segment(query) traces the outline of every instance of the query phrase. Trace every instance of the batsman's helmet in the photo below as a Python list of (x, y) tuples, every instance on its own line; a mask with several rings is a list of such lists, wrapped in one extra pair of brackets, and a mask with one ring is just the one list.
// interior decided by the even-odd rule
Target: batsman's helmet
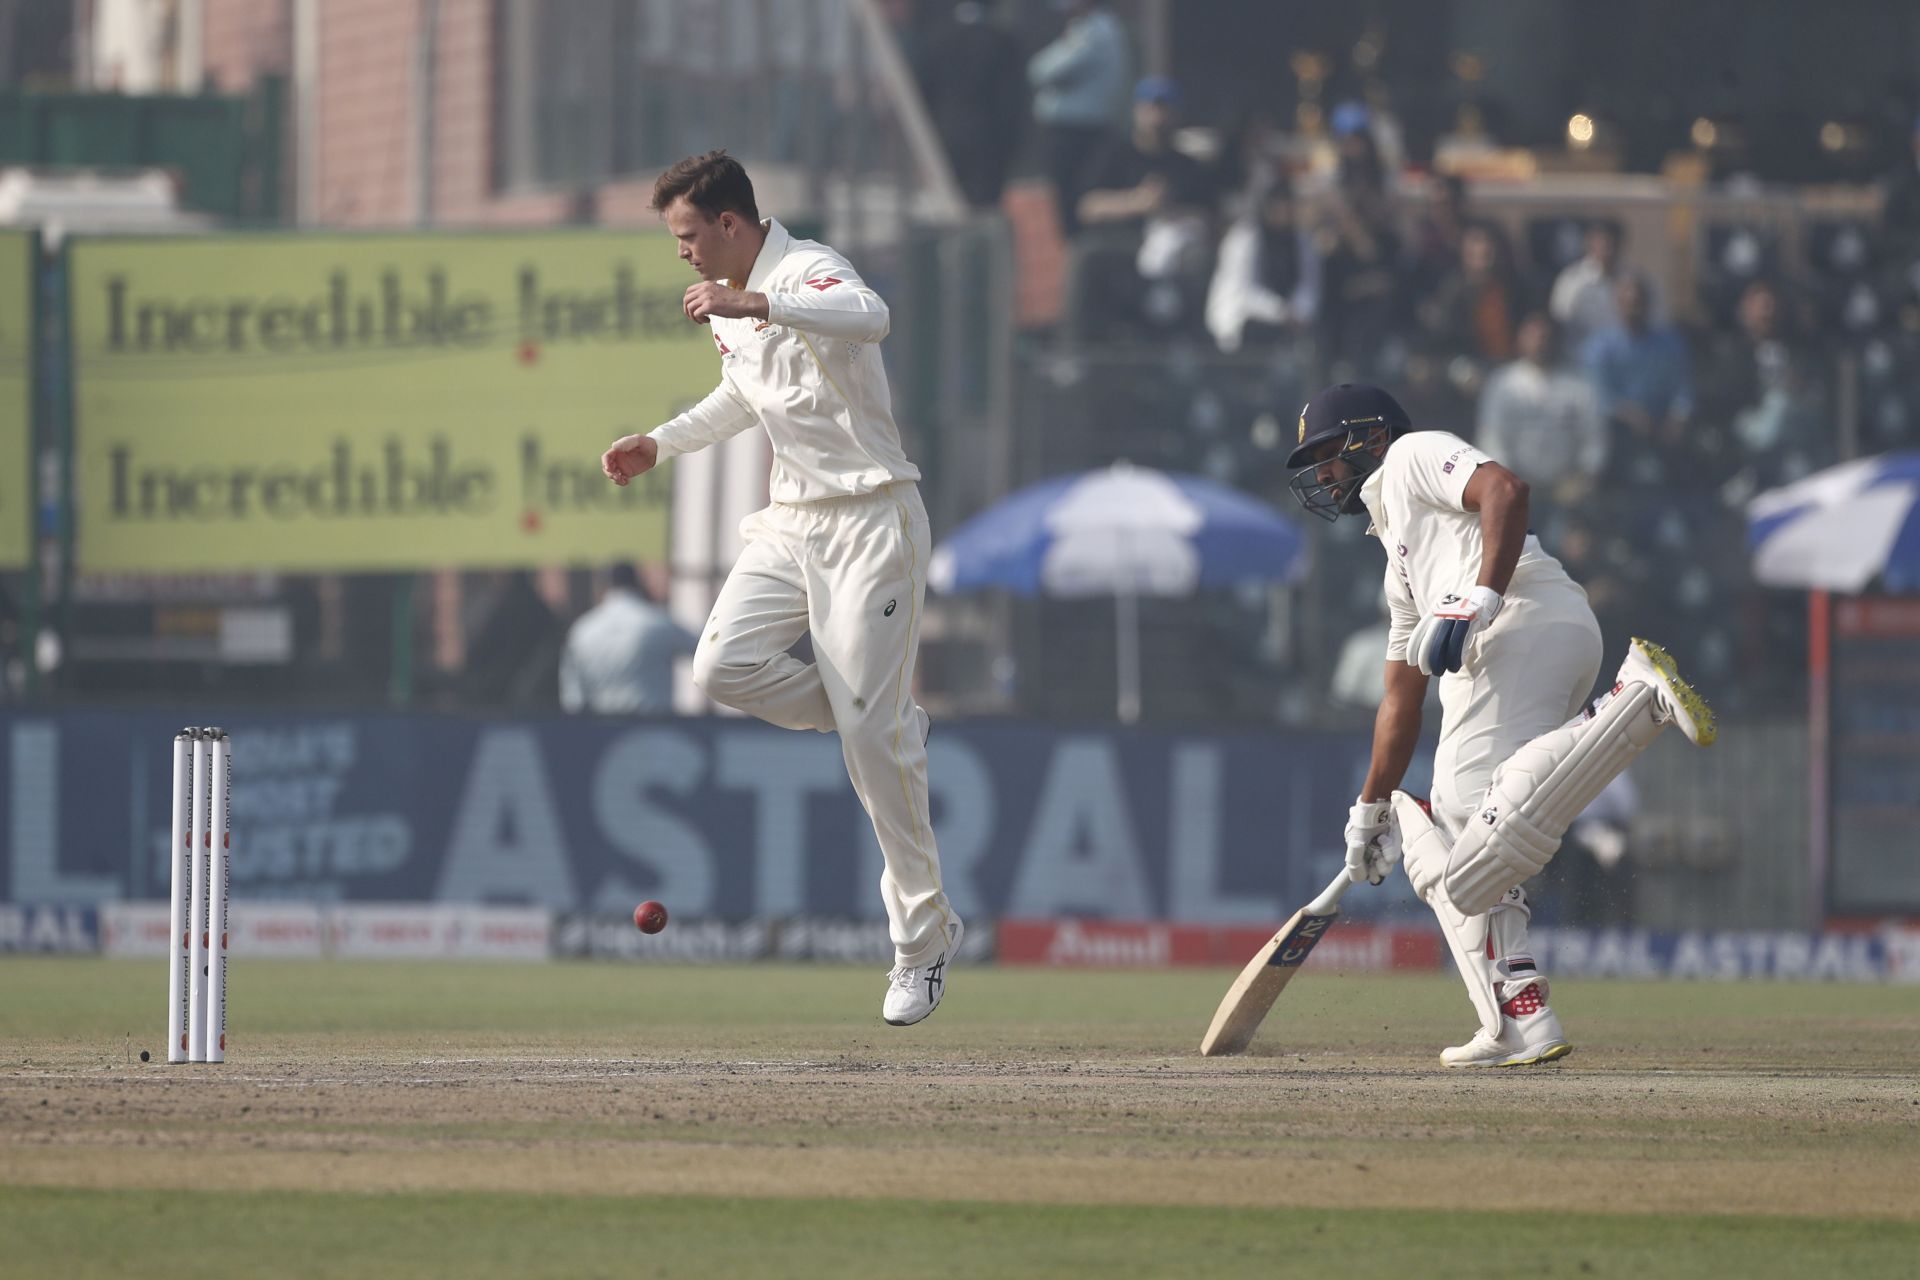
[[(1297, 443), (1286, 464), (1294, 470), (1289, 487), (1309, 512), (1330, 521), (1361, 509), (1360, 485), (1383, 462), (1384, 445), (1413, 428), (1407, 413), (1391, 394), (1371, 384), (1343, 383), (1323, 389), (1304, 406), (1300, 415)], [(1323, 482), (1319, 474), (1324, 465), (1337, 460), (1347, 465), (1348, 473)]]

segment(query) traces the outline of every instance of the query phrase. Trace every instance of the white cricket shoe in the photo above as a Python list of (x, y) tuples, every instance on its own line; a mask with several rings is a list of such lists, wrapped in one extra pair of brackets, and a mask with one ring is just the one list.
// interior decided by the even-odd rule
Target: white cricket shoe
[(1444, 1049), (1440, 1056), (1447, 1067), (1503, 1067), (1532, 1065), (1554, 1061), (1573, 1051), (1556, 1016), (1546, 1003), (1544, 982), (1529, 982), (1515, 995), (1502, 1001), (1500, 1031), (1496, 1037), (1481, 1029), (1465, 1044)]
[(1644, 639), (1634, 637), (1617, 678), (1622, 683), (1643, 682), (1653, 689), (1659, 708), (1659, 718), (1674, 723), (1691, 742), (1702, 747), (1711, 745), (1718, 735), (1714, 714), (1702, 696), (1681, 678), (1675, 660), (1660, 646)]
[(889, 973), (888, 986), (883, 1002), (883, 1019), (892, 1026), (910, 1026), (926, 1018), (939, 1006), (944, 994), (946, 967), (957, 952), (964, 933), (964, 924), (956, 917), (950, 922), (947, 944), (929, 963), (916, 966), (896, 965)]

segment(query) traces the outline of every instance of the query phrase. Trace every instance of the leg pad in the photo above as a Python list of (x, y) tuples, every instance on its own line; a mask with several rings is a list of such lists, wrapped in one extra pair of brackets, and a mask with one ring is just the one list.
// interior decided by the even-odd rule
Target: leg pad
[(1598, 713), (1544, 734), (1523, 746), (1498, 768), (1479, 811), (1472, 816), (1450, 850), (1442, 885), (1448, 897), (1469, 916), (1490, 910), (1508, 890), (1539, 872), (1555, 854), (1569, 825), (1661, 731), (1653, 691), (1643, 683), (1624, 684)]

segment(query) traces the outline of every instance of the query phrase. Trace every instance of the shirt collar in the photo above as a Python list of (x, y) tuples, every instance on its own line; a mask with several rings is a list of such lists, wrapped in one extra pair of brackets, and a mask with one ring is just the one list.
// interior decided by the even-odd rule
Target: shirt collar
[(792, 240), (790, 233), (774, 218), (766, 218), (760, 223), (766, 230), (766, 236), (743, 288), (749, 292), (761, 291), (766, 279), (789, 250)]
[(1367, 533), (1378, 537), (1386, 528), (1385, 508), (1382, 504), (1382, 492), (1384, 485), (1385, 456), (1380, 464), (1364, 480), (1360, 489), (1361, 499), (1370, 516), (1370, 522)]

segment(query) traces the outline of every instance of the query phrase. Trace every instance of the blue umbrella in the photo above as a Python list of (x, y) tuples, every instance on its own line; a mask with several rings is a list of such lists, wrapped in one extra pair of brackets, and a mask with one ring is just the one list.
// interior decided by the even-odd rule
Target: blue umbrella
[(1305, 539), (1268, 506), (1248, 496), (1195, 476), (1123, 464), (1050, 481), (1020, 491), (962, 525), (935, 552), (930, 567), (930, 584), (943, 593), (961, 593), (997, 587), (1023, 595), (1074, 598), (1110, 594), (1116, 597), (1120, 717), (1130, 722), (1139, 716), (1137, 596), (1182, 596), (1204, 587), (1296, 580), (1306, 568)]
[(1848, 462), (1754, 497), (1748, 505), (1748, 540), (1755, 580), (1767, 585), (1857, 594), (1879, 577), (1888, 591), (1908, 592), (1920, 589), (1920, 451), (1904, 451)]

